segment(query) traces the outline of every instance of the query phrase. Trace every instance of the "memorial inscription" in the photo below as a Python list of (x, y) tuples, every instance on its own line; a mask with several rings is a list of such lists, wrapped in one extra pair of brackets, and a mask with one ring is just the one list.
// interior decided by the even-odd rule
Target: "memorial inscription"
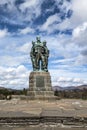
[(42, 90), (44, 87), (44, 77), (42, 76), (37, 76), (36, 79), (36, 87), (40, 90)]

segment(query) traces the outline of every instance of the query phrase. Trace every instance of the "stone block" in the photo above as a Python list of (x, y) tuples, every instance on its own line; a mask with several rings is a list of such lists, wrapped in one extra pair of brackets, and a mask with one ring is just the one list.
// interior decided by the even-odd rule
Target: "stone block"
[(48, 98), (49, 99), (53, 97), (54, 99), (54, 93), (52, 89), (51, 81), (51, 77), (49, 72), (31, 72), (29, 78), (29, 90), (27, 94), (29, 97), (30, 95), (30, 99), (47, 99)]

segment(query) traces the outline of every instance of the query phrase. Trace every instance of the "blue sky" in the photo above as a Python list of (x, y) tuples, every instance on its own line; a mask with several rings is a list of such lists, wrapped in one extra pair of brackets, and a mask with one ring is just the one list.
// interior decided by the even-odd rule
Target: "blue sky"
[(40, 36), (42, 41), (45, 40), (47, 41), (47, 45), (50, 51), (49, 63), (48, 67), (52, 78), (52, 85), (58, 85), (63, 87), (70, 86), (85, 84), (87, 84), (87, 9), (86, 4), (87, 6), (87, 0), (33, 0), (2, 0), (4, 1), (0, 1), (0, 86), (3, 86), (9, 88), (18, 88), (16, 89), (28, 88), (28, 79), (29, 75), (32, 70), (32, 66), (30, 57), (29, 55), (31, 47), (31, 42), (36, 40), (36, 36)]

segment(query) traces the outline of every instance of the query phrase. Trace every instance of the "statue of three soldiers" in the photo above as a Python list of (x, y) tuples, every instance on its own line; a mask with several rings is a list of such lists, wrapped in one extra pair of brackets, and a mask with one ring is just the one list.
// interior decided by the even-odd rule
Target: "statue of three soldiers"
[(41, 42), (40, 37), (36, 37), (36, 42), (33, 42), (32, 40), (32, 46), (30, 54), (31, 59), (33, 67), (33, 71), (41, 71), (39, 70), (43, 71), (48, 72), (48, 68), (46, 67), (48, 67), (48, 63), (49, 51), (46, 45), (46, 41)]

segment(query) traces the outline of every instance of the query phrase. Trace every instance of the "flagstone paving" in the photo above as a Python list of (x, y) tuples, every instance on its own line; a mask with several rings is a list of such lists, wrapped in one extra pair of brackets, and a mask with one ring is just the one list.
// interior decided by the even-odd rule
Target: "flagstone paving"
[(87, 117), (87, 101), (85, 100), (69, 99), (65, 99), (53, 101), (44, 101), (36, 100), (32, 101), (26, 100), (13, 99), (11, 100), (0, 100), (0, 117), (9, 117), (7, 116), (14, 117), (12, 116), (16, 117), (23, 116), (27, 117), (31, 115), (32, 116), (38, 116), (42, 115), (49, 116), (64, 116), (62, 117), (66, 116), (69, 117), (73, 116), (80, 117)]

